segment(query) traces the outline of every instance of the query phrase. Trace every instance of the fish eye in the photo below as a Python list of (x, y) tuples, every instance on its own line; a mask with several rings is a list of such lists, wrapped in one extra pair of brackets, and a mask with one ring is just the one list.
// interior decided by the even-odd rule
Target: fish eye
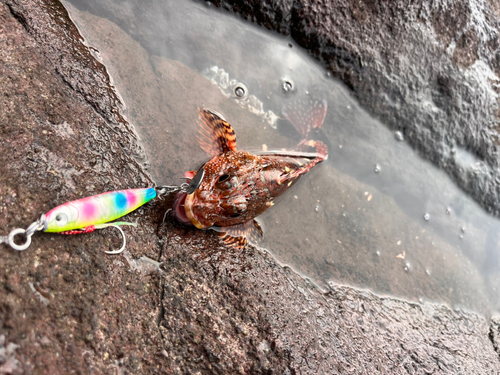
[(221, 182), (223, 182), (230, 178), (230, 175), (228, 174), (225, 174), (221, 175), (218, 179), (219, 184)]
[(235, 176), (228, 173), (225, 173), (217, 178), (215, 185), (216, 188), (222, 190), (226, 190), (234, 188), (238, 186), (239, 185), (238, 178)]
[(229, 215), (231, 218), (235, 218), (240, 216), (242, 214), (238, 213), (233, 214)]

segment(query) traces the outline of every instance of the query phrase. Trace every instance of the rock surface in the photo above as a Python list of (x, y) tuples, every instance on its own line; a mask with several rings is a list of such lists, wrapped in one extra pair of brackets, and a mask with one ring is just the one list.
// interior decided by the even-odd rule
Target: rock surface
[[(111, 229), (83, 236), (35, 235), (30, 249), (20, 253), (2, 245), (0, 263), (0, 373), (14, 374), (99, 373), (377, 373), (404, 374), (409, 373), (492, 374), (500, 372), (498, 353), (498, 323), (490, 325), (477, 315), (428, 304), (412, 304), (333, 284), (326, 295), (288, 268), (281, 268), (271, 256), (252, 247), (240, 252), (224, 247), (215, 232), (202, 232), (179, 225), (168, 215), (163, 221), (164, 201), (158, 200), (130, 216), (129, 220), (139, 220), (139, 227), (126, 229), (128, 245), (124, 256), (106, 256), (102, 251), (120, 244)], [(120, 112), (120, 103), (104, 67), (91, 55), (62, 6), (55, 0), (4, 0), (0, 2), (0, 88), (0, 227), (3, 231), (24, 227), (55, 205), (93, 193), (152, 184), (142, 167), (142, 152)]]
[[(500, 212), (500, 170), (498, 126), (499, 119), (498, 84), (500, 79), (499, 6), (495, 1), (472, 0), (466, 1), (403, 1), (397, 2), (330, 0), (320, 2), (315, 0), (275, 0), (242, 2), (233, 0), (213, 0), (214, 4), (240, 14), (245, 18), (292, 37), (302, 46), (326, 65), (332, 75), (341, 79), (353, 92), (362, 105), (391, 128), (402, 131), (406, 140), (423, 156), (444, 170), (485, 209), (497, 216)], [(456, 154), (464, 149), (475, 161), (464, 160)]]

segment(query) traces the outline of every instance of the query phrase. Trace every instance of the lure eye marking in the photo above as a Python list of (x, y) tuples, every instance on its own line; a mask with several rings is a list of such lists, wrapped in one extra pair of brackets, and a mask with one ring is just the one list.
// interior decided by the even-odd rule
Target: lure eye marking
[(65, 226), (68, 221), (68, 217), (67, 215), (63, 213), (58, 213), (55, 218), (57, 225), (62, 226), (60, 227)]

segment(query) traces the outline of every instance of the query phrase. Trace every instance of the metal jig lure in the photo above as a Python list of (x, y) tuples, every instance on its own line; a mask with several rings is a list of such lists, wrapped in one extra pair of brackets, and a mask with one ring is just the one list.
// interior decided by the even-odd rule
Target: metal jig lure
[[(18, 228), (14, 229), (6, 236), (0, 236), (0, 243), (4, 242), (17, 251), (22, 251), (30, 247), (32, 235), (36, 232), (41, 231), (70, 235), (84, 233), (89, 233), (95, 230), (110, 227), (116, 227), (120, 232), (123, 239), (122, 247), (118, 250), (104, 252), (108, 254), (120, 254), (126, 247), (126, 237), (120, 226), (127, 225), (135, 226), (135, 223), (121, 222), (108, 223), (135, 210), (159, 195), (167, 195), (182, 190), (185, 186), (180, 186), (164, 186), (153, 188), (132, 189), (108, 192), (68, 202), (54, 208), (34, 222), (26, 229)], [(17, 244), (14, 239), (18, 235), (24, 235), (26, 241), (22, 244)]]

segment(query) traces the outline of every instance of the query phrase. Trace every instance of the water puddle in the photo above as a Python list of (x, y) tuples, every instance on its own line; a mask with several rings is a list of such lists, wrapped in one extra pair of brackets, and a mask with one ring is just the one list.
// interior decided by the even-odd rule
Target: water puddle
[[(208, 158), (196, 143), (198, 107), (205, 106), (221, 112), (234, 127), (238, 138), (238, 148), (244, 150), (292, 149), (302, 138), (284, 118), (281, 111), (284, 105), (300, 97), (312, 96), (327, 99), (328, 111), (323, 128), (316, 136), (329, 146), (329, 159), (311, 171), (274, 207), (263, 215), (266, 232), (263, 244), (282, 264), (289, 265), (321, 286), (342, 283), (414, 301), (437, 301), (487, 314), (499, 310), (500, 257), (498, 249), (500, 222), (488, 215), (471, 199), (454, 185), (446, 175), (418, 157), (406, 144), (401, 134), (391, 132), (359, 107), (343, 86), (331, 78), (289, 39), (269, 34), (264, 30), (203, 3), (171, 0), (150, 3), (147, 7), (137, 0), (115, 2), (111, 0), (64, 2), (88, 44), (96, 49), (96, 55), (106, 66), (125, 104), (128, 120), (134, 125), (149, 156), (150, 172), (159, 184), (179, 184), (185, 171), (194, 169)], [(449, 151), (456, 155), (456, 162), (466, 168), (481, 168), (481, 162), (462, 149)]]

